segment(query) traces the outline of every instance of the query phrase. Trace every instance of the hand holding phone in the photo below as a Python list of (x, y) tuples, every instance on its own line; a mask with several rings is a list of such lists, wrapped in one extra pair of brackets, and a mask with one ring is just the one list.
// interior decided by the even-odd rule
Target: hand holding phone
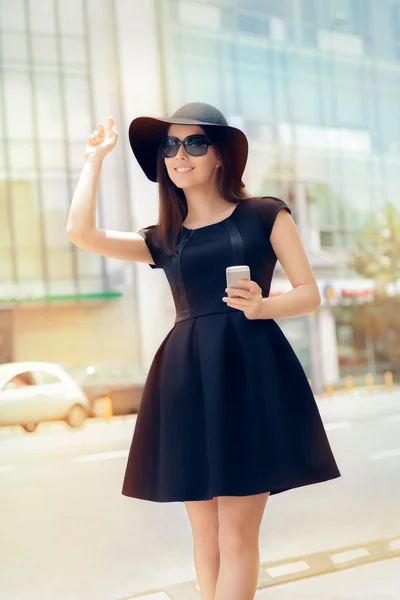
[[(246, 279), (250, 280), (250, 269), (248, 265), (241, 265), (237, 266), (226, 267), (226, 278), (227, 288), (232, 288), (247, 289), (239, 283), (239, 279)], [(229, 297), (240, 297), (231, 294), (227, 293)]]

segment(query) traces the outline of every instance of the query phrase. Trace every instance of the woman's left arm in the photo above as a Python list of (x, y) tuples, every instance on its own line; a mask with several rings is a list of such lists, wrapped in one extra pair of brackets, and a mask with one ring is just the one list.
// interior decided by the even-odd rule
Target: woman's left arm
[(296, 225), (291, 215), (285, 210), (280, 210), (276, 217), (270, 237), (270, 241), (277, 258), (294, 289), (278, 296), (262, 298), (259, 319), (270, 319), (299, 316), (314, 312), (318, 309), (321, 303), (321, 298), (315, 278)]

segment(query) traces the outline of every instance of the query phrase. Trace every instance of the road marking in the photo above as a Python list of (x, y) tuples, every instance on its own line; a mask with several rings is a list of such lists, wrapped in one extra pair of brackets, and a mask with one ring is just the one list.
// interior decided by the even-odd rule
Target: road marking
[[(354, 568), (355, 564), (367, 564), (379, 560), (396, 557), (400, 557), (400, 537), (366, 542), (361, 546), (346, 546), (333, 550), (325, 550), (295, 557), (288, 557), (286, 562), (279, 561), (260, 564), (260, 582), (257, 586), (257, 598), (261, 592), (274, 587), (279, 588), (282, 584), (302, 580), (311, 576), (315, 576), (339, 571)], [(131, 596), (125, 600), (169, 600), (175, 598), (186, 598), (191, 600), (198, 597), (199, 588), (198, 581), (194, 580), (169, 587), (163, 589), (164, 596), (153, 592), (139, 596)]]
[(390, 549), (396, 551), (396, 550), (400, 550), (400, 538), (392, 540), (391, 540), (388, 545)]
[(391, 457), (400, 456), (400, 448), (389, 450), (379, 452), (369, 455), (370, 460), (378, 460)]
[(350, 422), (337, 422), (335, 423), (329, 423), (325, 424), (325, 429), (328, 430), (343, 429), (348, 428), (351, 426)]
[(128, 456), (129, 450), (122, 450), (120, 451), (112, 451), (108, 452), (85, 455), (73, 459), (74, 462), (85, 462), (103, 460), (124, 457)]
[(331, 555), (331, 558), (335, 564), (347, 562), (357, 559), (361, 557), (369, 556), (369, 552), (367, 548), (357, 548), (359, 549), (351, 550)]
[(0, 472), (6, 472), (11, 470), (15, 467), (11, 466), (0, 466)]
[(303, 560), (290, 563), (286, 563), (278, 566), (266, 568), (265, 569), (271, 577), (279, 577), (283, 575), (305, 571), (310, 569), (310, 565), (306, 561)]

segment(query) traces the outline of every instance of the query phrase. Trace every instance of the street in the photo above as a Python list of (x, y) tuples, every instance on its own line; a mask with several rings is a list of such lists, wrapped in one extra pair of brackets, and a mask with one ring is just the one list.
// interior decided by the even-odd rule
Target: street
[(341, 571), (282, 585), (277, 588), (256, 591), (256, 600), (336, 600), (397, 600), (400, 596), (400, 558), (393, 558)]
[[(123, 475), (135, 421), (134, 417), (100, 420), (89, 420), (81, 430), (71, 430), (64, 423), (41, 424), (35, 433), (29, 434), (18, 428), (0, 428), (0, 522), (1, 598), (7, 600), (120, 600), (153, 590), (162, 590), (196, 580), (193, 560), (191, 531), (184, 503), (155, 503), (123, 497), (120, 493)], [(342, 477), (329, 482), (296, 489), (271, 497), (268, 501), (260, 531), (260, 563), (273, 563), (318, 553), (400, 537), (399, 502), (400, 490), (400, 395), (397, 391), (369, 396), (340, 397), (321, 400), (318, 404)], [(326, 600), (345, 598), (395, 599), (392, 582), (399, 569), (399, 558), (393, 558), (344, 570), (258, 590), (256, 599), (322, 598)], [(366, 584), (369, 576), (376, 584), (376, 590)], [(363, 596), (361, 584), (367, 586)]]

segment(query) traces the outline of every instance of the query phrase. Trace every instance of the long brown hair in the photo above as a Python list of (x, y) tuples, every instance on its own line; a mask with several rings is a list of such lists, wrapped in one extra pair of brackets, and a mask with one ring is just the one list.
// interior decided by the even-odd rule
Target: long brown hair
[[(176, 247), (181, 231), (181, 226), (187, 214), (187, 202), (183, 190), (175, 185), (168, 175), (164, 160), (159, 151), (157, 157), (157, 182), (159, 186), (159, 217), (155, 231), (154, 241), (168, 254), (172, 254), (176, 251)], [(232, 174), (230, 155), (226, 142), (226, 136), (225, 129), (206, 125), (200, 126), (214, 147), (216, 153), (220, 155), (222, 164), (217, 173), (219, 190), (220, 194), (229, 202), (235, 204), (241, 201), (246, 201), (255, 197), (249, 195), (245, 187), (241, 187), (241, 182), (234, 178)]]

